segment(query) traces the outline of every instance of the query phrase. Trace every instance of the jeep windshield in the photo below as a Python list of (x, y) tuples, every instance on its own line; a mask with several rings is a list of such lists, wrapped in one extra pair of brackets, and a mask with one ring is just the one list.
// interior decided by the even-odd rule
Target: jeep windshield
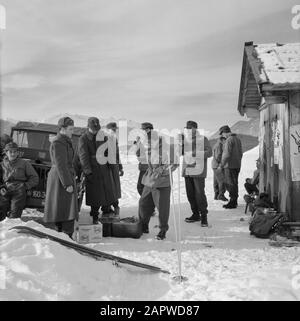
[(56, 135), (55, 133), (51, 133), (35, 131), (31, 131), (19, 129), (12, 129), (12, 136), (13, 140), (17, 143), (20, 149), (20, 156), (24, 158), (32, 160), (41, 163), (50, 163), (50, 157), (49, 150), (51, 142)]
[(13, 130), (13, 134), (12, 136), (13, 140), (17, 143), (20, 148), (27, 148), (31, 149), (49, 151), (50, 145), (51, 142), (56, 135), (53, 133), (42, 132), (32, 131), (17, 130)]

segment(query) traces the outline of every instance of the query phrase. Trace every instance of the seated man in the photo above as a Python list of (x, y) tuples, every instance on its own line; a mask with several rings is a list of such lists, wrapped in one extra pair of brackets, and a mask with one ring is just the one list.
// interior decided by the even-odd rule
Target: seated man
[(37, 185), (38, 185), (39, 179), (38, 175), (32, 166), (29, 161), (19, 158), (18, 145), (12, 141), (5, 146), (5, 153), (6, 155), (0, 165), (0, 194), (1, 192), (0, 201), (0, 221), (5, 219), (7, 215), (11, 218), (20, 218), (23, 210), (26, 204), (26, 191)]
[(259, 193), (259, 188), (258, 190), (259, 184), (260, 166), (260, 159), (257, 159), (256, 161), (256, 165), (257, 169), (254, 172), (253, 177), (252, 179), (248, 178), (247, 177), (246, 182), (244, 185), (247, 192), (250, 195), (255, 194), (253, 195), (258, 195)]
[(10, 136), (6, 134), (2, 134), (0, 137), (0, 162), (2, 161), (5, 155), (4, 149), (7, 144), (13, 141), (11, 137)]

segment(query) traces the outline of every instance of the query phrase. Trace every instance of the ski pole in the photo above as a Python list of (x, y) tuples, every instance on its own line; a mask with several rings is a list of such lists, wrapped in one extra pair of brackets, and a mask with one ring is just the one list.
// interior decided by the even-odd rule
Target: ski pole
[[(170, 155), (168, 155), (169, 171), (170, 183), (172, 199), (172, 206), (174, 221), (175, 234), (176, 242), (176, 247), (178, 259), (178, 270), (179, 276), (178, 276), (181, 283), (182, 278), (181, 271), (181, 254), (178, 241), (179, 241), (177, 228), (177, 224), (175, 206), (175, 201), (173, 188), (172, 183), (172, 175), (171, 166)], [(177, 279), (177, 277), (174, 278)]]
[(168, 155), (169, 170), (170, 184), (171, 192), (172, 204), (172, 208), (174, 219), (174, 223), (175, 233), (176, 245), (178, 241), (178, 237), (177, 226), (176, 219), (175, 202), (174, 193), (172, 183), (172, 174), (170, 162), (170, 156)]
[(179, 272), (180, 278), (180, 282), (182, 281), (181, 266), (182, 268), (181, 256), (182, 252), (181, 245), (181, 224), (180, 226), (181, 218), (181, 197), (180, 192), (181, 194), (180, 181), (181, 174), (180, 171), (180, 159), (177, 161), (179, 162), (178, 173), (178, 222), (179, 220), (178, 229), (179, 249), (179, 258), (180, 260), (179, 265), (180, 269)]

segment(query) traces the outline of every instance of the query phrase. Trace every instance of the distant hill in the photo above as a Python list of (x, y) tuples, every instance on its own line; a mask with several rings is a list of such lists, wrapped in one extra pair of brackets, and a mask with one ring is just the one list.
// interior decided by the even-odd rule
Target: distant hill
[[(256, 137), (248, 135), (238, 134), (238, 136), (241, 140), (242, 144), (243, 152), (245, 152), (252, 149), (258, 145), (258, 137)], [(214, 139), (209, 139), (209, 141), (212, 148), (215, 144), (217, 140), (217, 138), (212, 138)]]
[[(251, 119), (244, 121), (245, 120), (239, 121), (230, 127), (232, 132), (238, 134), (247, 135), (255, 137), (258, 137), (259, 133), (259, 119)], [(219, 136), (217, 131), (216, 133), (215, 133), (208, 138), (212, 139), (216, 138)]]
[[(65, 113), (67, 114), (59, 114), (45, 119), (43, 122), (57, 124), (58, 120), (62, 117), (69, 117), (73, 119), (75, 124), (75, 126), (82, 127), (86, 127), (87, 125), (88, 118), (92, 116), (73, 114), (69, 114)], [(107, 119), (98, 117), (100, 121), (101, 126), (104, 126), (110, 122), (117, 122), (121, 127), (123, 122), (127, 122), (129, 128), (140, 128), (140, 123), (130, 120), (123, 119), (119, 119), (112, 117), (111, 117)]]
[[(239, 121), (232, 126), (231, 127), (232, 132), (237, 133), (242, 141), (243, 151), (245, 152), (257, 146), (258, 144), (259, 123), (259, 119), (251, 119), (248, 121)], [(74, 114), (60, 114), (44, 119), (43, 122), (57, 124), (59, 118), (67, 116), (71, 117), (74, 121), (76, 126), (81, 127), (87, 127), (87, 121), (90, 116)], [(140, 123), (130, 120), (123, 119), (119, 119), (111, 117), (107, 119), (99, 118), (101, 126), (105, 126), (108, 122), (119, 122), (120, 127), (127, 125), (128, 135), (132, 130), (136, 129), (136, 130), (140, 128)], [(15, 120), (0, 120), (0, 133), (10, 134), (11, 127), (15, 125), (18, 122)], [(218, 136), (218, 131), (209, 137), (210, 144), (213, 147), (217, 140)], [(136, 136), (134, 130), (128, 138), (129, 144), (129, 149)], [(120, 149), (123, 150), (125, 146), (120, 145)]]

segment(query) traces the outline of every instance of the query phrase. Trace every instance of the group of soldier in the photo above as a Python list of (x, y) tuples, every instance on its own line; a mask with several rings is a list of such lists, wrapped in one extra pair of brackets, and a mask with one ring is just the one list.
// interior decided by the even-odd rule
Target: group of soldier
[[(185, 218), (185, 222), (190, 223), (201, 221), (201, 227), (208, 227), (208, 204), (205, 192), (205, 182), (207, 175), (207, 159), (213, 156), (212, 167), (214, 171), (214, 180), (215, 200), (228, 201), (224, 194), (228, 190), (230, 199), (228, 203), (222, 206), (226, 209), (232, 209), (237, 207), (238, 193), (238, 179), (240, 171), (243, 152), (241, 142), (237, 135), (231, 132), (230, 127), (226, 125), (219, 129), (219, 137), (212, 149), (206, 136), (200, 135), (198, 128), (198, 124), (194, 121), (187, 121), (184, 131), (184, 134), (180, 134), (181, 138), (176, 142), (179, 146), (178, 156), (183, 156), (182, 169), (182, 175), (185, 181), (186, 194), (191, 208), (192, 216)], [(151, 123), (142, 123), (142, 129), (146, 131), (148, 138), (146, 153), (141, 153), (141, 146), (138, 147), (137, 154), (140, 160), (139, 168), (140, 172), (137, 188), (141, 196), (139, 203), (139, 215), (143, 225), (143, 233), (149, 233), (149, 221), (156, 206), (158, 210), (160, 231), (157, 237), (159, 239), (165, 239), (168, 228), (168, 223), (170, 206), (171, 172), (177, 168), (179, 164), (178, 159), (164, 161), (167, 155), (161, 154), (160, 164), (152, 164), (149, 151), (154, 152), (150, 145), (159, 140), (155, 131)], [(166, 169), (169, 165), (169, 171)]]
[[(215, 199), (226, 201), (225, 190), (229, 192), (230, 201), (222, 207), (229, 209), (237, 207), (238, 191), (238, 178), (241, 166), (242, 152), (241, 142), (235, 133), (231, 133), (229, 126), (222, 126), (219, 131), (219, 138), (212, 150), (207, 138), (199, 133), (197, 122), (188, 121), (177, 147), (177, 153), (170, 153), (170, 148), (164, 148), (168, 144), (163, 136), (156, 131), (151, 123), (142, 123), (141, 129), (144, 134), (144, 139), (138, 137), (134, 143), (139, 161), (139, 176), (137, 186), (137, 190), (140, 195), (138, 212), (142, 227), (143, 233), (149, 233), (149, 222), (156, 208), (158, 210), (159, 230), (156, 238), (163, 241), (169, 228), (170, 199), (172, 184), (172, 173), (179, 165), (179, 157), (183, 155), (182, 173), (185, 183), (187, 197), (191, 207), (192, 215), (184, 220), (188, 223), (201, 221), (201, 226), (207, 227), (208, 204), (205, 192), (205, 181), (207, 174), (207, 159), (213, 155), (212, 165), (214, 172), (214, 179)], [(118, 142), (116, 132), (118, 128), (116, 123), (108, 123), (105, 130), (101, 129), (99, 119), (95, 117), (88, 118), (87, 130), (79, 139), (78, 146), (73, 146), (71, 139), (74, 127), (74, 121), (68, 117), (63, 117), (58, 122), (59, 132), (52, 141), (50, 147), (51, 168), (48, 175), (47, 182), (44, 217), (45, 224), (72, 237), (74, 230), (74, 226), (79, 214), (76, 177), (80, 172), (85, 179), (86, 191), (86, 205), (91, 206), (90, 214), (95, 225), (99, 223), (100, 208), (103, 216), (112, 215), (118, 216), (120, 211), (119, 202), (121, 195), (121, 189), (120, 178), (124, 173), (120, 159)], [(5, 156), (1, 164), (2, 184), (0, 199), (1, 219), (6, 217), (17, 218), (21, 216), (26, 200), (26, 191), (38, 184), (38, 176), (31, 164), (27, 161), (18, 157), (18, 145), (12, 141), (5, 145)], [(104, 161), (99, 161), (99, 149), (110, 142), (114, 145), (114, 161), (110, 161), (107, 146), (103, 148), (104, 154)]]

